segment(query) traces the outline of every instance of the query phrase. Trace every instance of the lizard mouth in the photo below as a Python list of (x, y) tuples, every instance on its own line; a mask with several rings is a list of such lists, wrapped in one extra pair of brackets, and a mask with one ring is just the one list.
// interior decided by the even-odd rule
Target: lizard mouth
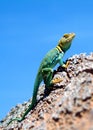
[(74, 38), (75, 37), (75, 33), (68, 33), (67, 35), (67, 33), (62, 36), (67, 39), (70, 38)]
[(75, 33), (69, 33), (71, 34), (70, 37), (74, 38), (75, 37)]

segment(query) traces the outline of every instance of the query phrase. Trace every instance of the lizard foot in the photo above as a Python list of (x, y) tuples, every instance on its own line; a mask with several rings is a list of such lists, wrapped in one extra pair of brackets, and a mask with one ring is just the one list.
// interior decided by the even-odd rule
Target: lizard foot
[(52, 80), (52, 84), (54, 84), (62, 82), (64, 80), (61, 78), (57, 77)]
[(67, 60), (66, 65), (65, 63), (62, 67), (66, 68), (66, 70), (69, 65), (71, 63), (68, 61)]

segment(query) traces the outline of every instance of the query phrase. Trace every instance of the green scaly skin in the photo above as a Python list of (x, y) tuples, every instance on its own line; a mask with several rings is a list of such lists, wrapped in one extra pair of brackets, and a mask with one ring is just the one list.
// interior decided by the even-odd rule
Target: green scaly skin
[(32, 99), (32, 101), (28, 108), (23, 115), (22, 118), (17, 118), (11, 119), (9, 123), (8, 122), (8, 126), (12, 121), (18, 120), (16, 121), (20, 122), (25, 119), (25, 117), (29, 112), (31, 110), (34, 108), (37, 102), (37, 94), (39, 86), (42, 81), (44, 81), (45, 84), (48, 89), (50, 89), (48, 88), (56, 82), (53, 82), (52, 78), (53, 76), (53, 69), (56, 65), (58, 62), (61, 66), (65, 67), (65, 65), (62, 60), (63, 57), (66, 51), (70, 48), (72, 41), (75, 36), (75, 33), (67, 33), (69, 34), (64, 34), (62, 38), (59, 41), (57, 46), (53, 49), (48, 52), (43, 59), (38, 70), (38, 71), (35, 82), (34, 87)]

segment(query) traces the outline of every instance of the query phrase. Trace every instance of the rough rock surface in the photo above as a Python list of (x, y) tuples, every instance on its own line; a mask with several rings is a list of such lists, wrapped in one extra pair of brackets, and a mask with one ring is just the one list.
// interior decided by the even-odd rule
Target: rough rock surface
[(16, 121), (13, 121), (8, 127), (7, 124), (11, 118), (18, 117), (22, 116), (23, 113), (29, 105), (31, 101), (31, 98), (29, 101), (22, 104), (18, 104), (16, 107), (12, 108), (5, 118), (1, 121), (0, 126), (0, 130), (93, 130), (93, 53), (89, 54), (91, 55), (82, 54), (78, 55), (74, 55), (74, 56), (68, 59), (69, 63), (67, 70), (65, 70), (61, 67), (58, 68), (57, 71), (54, 71), (54, 78), (59, 77), (60, 77), (64, 80), (62, 82), (58, 83), (54, 86), (48, 94), (47, 89), (44, 94), (44, 89), (45, 89), (44, 85), (40, 87), (37, 98), (38, 102), (35, 108), (29, 112), (29, 113), (26, 117), (21, 123), (17, 123)]

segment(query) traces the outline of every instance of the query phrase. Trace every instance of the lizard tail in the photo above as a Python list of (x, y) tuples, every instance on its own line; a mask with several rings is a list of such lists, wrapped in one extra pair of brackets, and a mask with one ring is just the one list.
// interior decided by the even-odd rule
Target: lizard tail
[(21, 118), (15, 118), (10, 120), (7, 125), (9, 125), (12, 121), (16, 121), (20, 122), (25, 119), (25, 117), (30, 111), (31, 110), (35, 107), (37, 101), (36, 97), (37, 99), (37, 94), (39, 86), (42, 80), (42, 78), (41, 77), (37, 75), (34, 86), (33, 96), (32, 97), (32, 101), (30, 105), (29, 105), (27, 110), (25, 112)]
[(7, 127), (12, 121), (16, 121), (20, 122), (24, 119), (20, 118), (13, 118), (15, 119), (11, 119), (7, 124)]

